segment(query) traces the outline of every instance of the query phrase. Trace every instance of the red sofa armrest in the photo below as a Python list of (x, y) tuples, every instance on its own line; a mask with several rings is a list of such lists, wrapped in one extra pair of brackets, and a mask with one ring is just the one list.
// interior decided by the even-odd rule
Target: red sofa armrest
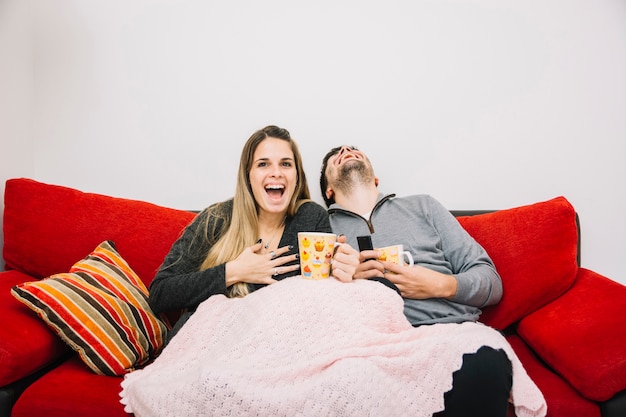
[(587, 398), (597, 401), (605, 401), (626, 388), (626, 286), (584, 268), (580, 268), (573, 287), (562, 296), (521, 320), (518, 327), (518, 333), (535, 352), (551, 367)]
[(12, 296), (10, 290), (15, 284), (35, 280), (28, 275), (17, 271), (0, 272), (0, 317), (2, 317), (2, 326), (0, 326), (0, 386), (4, 386), (19, 380), (58, 360), (64, 355), (71, 351), (69, 347), (49, 329), (47, 325), (31, 310)]

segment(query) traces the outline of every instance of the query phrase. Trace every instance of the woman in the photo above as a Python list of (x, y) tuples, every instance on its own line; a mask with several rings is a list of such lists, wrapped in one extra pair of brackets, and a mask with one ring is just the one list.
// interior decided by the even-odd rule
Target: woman
[[(149, 301), (154, 313), (182, 310), (186, 311), (167, 336), (169, 341), (201, 302), (216, 294), (224, 294), (230, 297), (242, 297), (251, 292), (282, 279), (299, 274), (297, 247), (297, 232), (302, 231), (332, 232), (325, 208), (311, 200), (300, 151), (287, 130), (274, 126), (268, 126), (252, 134), (244, 146), (241, 156), (235, 193), (232, 199), (214, 204), (205, 209), (188, 225), (179, 239), (175, 242), (151, 284)], [(333, 275), (342, 280), (350, 280), (358, 263), (358, 253), (347, 245), (340, 245), (333, 263)]]

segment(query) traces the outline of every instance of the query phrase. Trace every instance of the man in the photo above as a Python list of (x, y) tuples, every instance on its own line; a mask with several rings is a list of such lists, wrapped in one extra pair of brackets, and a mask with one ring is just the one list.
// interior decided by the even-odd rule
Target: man
[[(459, 224), (447, 209), (430, 196), (416, 195), (400, 198), (393, 194), (385, 196), (378, 191), (378, 179), (369, 160), (364, 153), (351, 146), (341, 146), (331, 150), (324, 158), (320, 178), (321, 190), (328, 209), (333, 232), (345, 235), (350, 246), (357, 247), (357, 236), (371, 235), (374, 248), (400, 244), (412, 255), (416, 265), (408, 266), (377, 260), (379, 253), (373, 249), (360, 252), (360, 262), (353, 279), (376, 279), (397, 290), (404, 300), (404, 313), (413, 326), (477, 321), (481, 307), (498, 303), (502, 295), (502, 283), (493, 263), (486, 252)], [(506, 416), (511, 385), (511, 363), (503, 352), (484, 346), (475, 353), (464, 355), (461, 369), (453, 374), (453, 389), (445, 394), (445, 416)]]

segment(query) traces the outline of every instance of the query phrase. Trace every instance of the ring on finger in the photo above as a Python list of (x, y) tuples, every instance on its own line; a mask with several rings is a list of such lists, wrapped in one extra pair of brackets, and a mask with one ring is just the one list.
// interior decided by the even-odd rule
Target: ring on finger
[(274, 259), (276, 256), (276, 252), (274, 251), (270, 251), (270, 253), (269, 253), (271, 257), (271, 259)]
[(275, 267), (274, 270), (273, 276), (277, 276), (278, 274), (278, 267)]

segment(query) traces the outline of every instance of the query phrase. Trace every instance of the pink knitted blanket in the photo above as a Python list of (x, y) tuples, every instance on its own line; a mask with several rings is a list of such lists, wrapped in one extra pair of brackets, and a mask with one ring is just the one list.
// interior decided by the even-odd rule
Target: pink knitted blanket
[(513, 363), (513, 385), (511, 399), (518, 417), (546, 415), (546, 405), (543, 397), (504, 338), (496, 331), (480, 323), (442, 324), (413, 328), (403, 315), (403, 302), (396, 294), (379, 283), (361, 280), (345, 284), (333, 279), (313, 281), (294, 276), (238, 299), (215, 296), (204, 302), (162, 353), (151, 365), (128, 374), (122, 383), (121, 400), (127, 412), (140, 416), (429, 416), (443, 409), (443, 394), (452, 388), (452, 373), (461, 367), (463, 354), (476, 352), (482, 345), (503, 348)]

